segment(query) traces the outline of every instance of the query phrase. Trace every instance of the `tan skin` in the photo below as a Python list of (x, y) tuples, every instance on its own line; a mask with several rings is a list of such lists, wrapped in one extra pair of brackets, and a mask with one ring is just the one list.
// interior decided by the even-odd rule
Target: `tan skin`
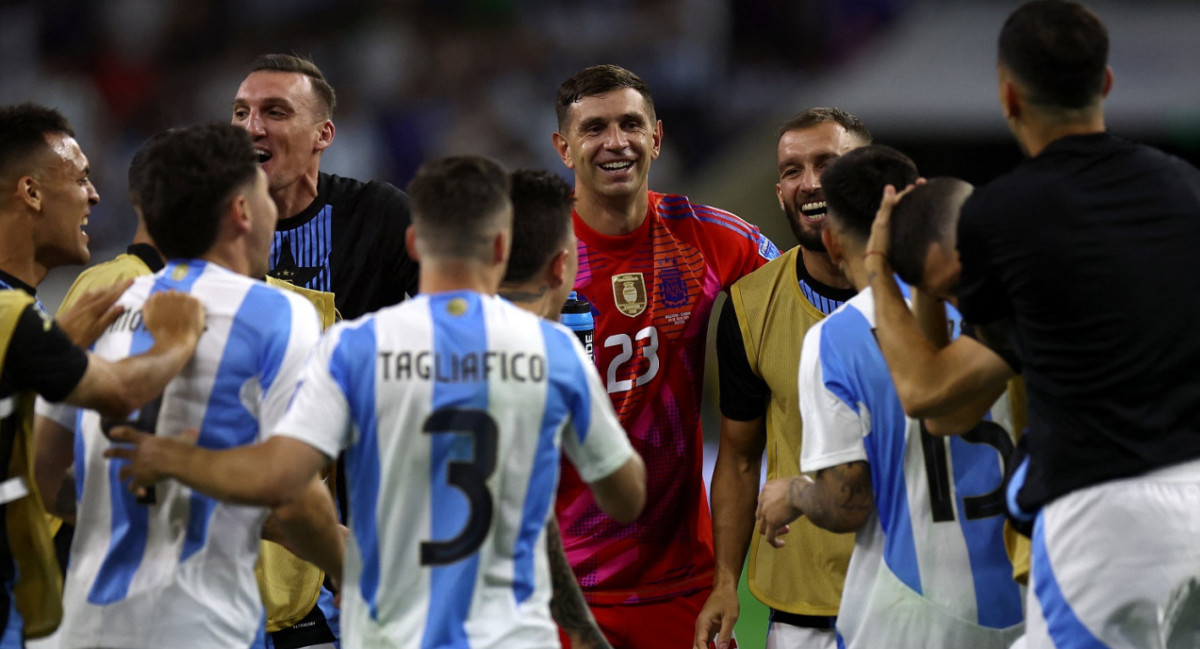
[[(697, 618), (694, 649), (705, 649), (715, 634), (718, 648), (728, 646), (740, 609), (737, 587), (755, 525), (752, 513), (756, 508), (762, 457), (768, 437), (763, 417), (741, 422), (722, 416), (718, 456), (714, 468), (711, 493), (715, 559), (713, 590)], [(788, 131), (781, 135), (777, 147), (778, 180), (775, 189), (780, 208), (798, 239), (802, 232), (819, 237), (827, 219), (811, 220), (799, 210), (803, 204), (825, 200), (820, 184), (820, 174), (833, 159), (866, 143), (835, 122), (824, 122), (808, 128)], [(849, 288), (849, 282), (825, 252), (805, 248), (801, 242), (802, 260), (809, 275), (821, 283), (838, 288)], [(789, 478), (777, 479), (787, 484)]]
[(6, 187), (0, 219), (6, 236), (0, 237), (0, 267), (30, 286), (37, 286), (51, 269), (62, 265), (83, 264), (89, 260), (88, 238), (84, 230), (91, 208), (99, 202), (99, 197), (89, 177), (90, 169), (88, 160), (73, 137), (60, 133), (47, 133), (46, 138), (48, 147), (36, 155), (29, 173), (12, 178), (0, 179)]
[(270, 157), (261, 165), (268, 177), (271, 196), (283, 221), (306, 209), (316, 198), (321, 153), (333, 142), (336, 128), (314, 93), (310, 78), (300, 73), (257, 71), (247, 76), (240, 86), (233, 102), (232, 124), (247, 129), (259, 154)]
[(559, 132), (553, 133), (553, 143), (564, 165), (575, 173), (575, 211), (588, 226), (600, 233), (613, 236), (631, 233), (646, 219), (648, 200), (648, 175), (651, 163), (661, 153), (662, 125), (639, 92), (628, 87), (597, 95), (583, 97), (569, 108), (566, 120)]

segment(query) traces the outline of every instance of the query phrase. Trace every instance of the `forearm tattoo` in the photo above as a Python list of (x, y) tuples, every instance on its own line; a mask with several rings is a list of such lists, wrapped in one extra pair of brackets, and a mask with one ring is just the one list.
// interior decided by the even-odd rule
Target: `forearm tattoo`
[(547, 526), (546, 536), (553, 594), (550, 604), (552, 618), (572, 640), (572, 649), (612, 649), (595, 622), (586, 603), (579, 585), (566, 557), (556, 517), (552, 517)]

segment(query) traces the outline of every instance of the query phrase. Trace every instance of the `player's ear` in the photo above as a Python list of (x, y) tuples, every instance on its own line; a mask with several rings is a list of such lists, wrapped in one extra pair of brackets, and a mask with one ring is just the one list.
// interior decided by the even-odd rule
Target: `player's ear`
[(1110, 66), (1106, 66), (1104, 83), (1101, 94), (1101, 98), (1107, 97), (1112, 87), (1114, 80), (1114, 72)]
[(320, 152), (327, 148), (331, 145), (334, 139), (336, 130), (334, 124), (331, 120), (327, 119), (321, 124), (318, 134), (318, 138), (314, 144), (314, 150)]
[(821, 230), (821, 238), (831, 260), (835, 265), (839, 266), (844, 258), (840, 243), (830, 227), (827, 226)]
[(651, 154), (651, 160), (657, 159), (661, 151), (661, 147), (663, 136), (663, 128), (661, 119), (656, 121), (652, 135), (653, 143)]
[(30, 209), (36, 212), (41, 210), (42, 194), (38, 181), (31, 176), (27, 175), (21, 177), (17, 180), (16, 187), (16, 196), (19, 201), (24, 204)]
[(552, 257), (546, 268), (544, 278), (547, 285), (551, 290), (556, 289), (564, 284), (566, 280), (567, 264), (568, 257), (570, 253), (567, 249), (562, 249)]
[(238, 193), (231, 202), (227, 216), (234, 232), (241, 234), (251, 231), (251, 219), (249, 211), (249, 203), (248, 199), (244, 193)]
[(413, 261), (420, 262), (420, 257), (416, 239), (415, 225), (409, 225), (406, 230), (405, 235), (405, 245), (409, 256)]
[(496, 232), (493, 241), (493, 263), (502, 265), (507, 264), (510, 248), (510, 232), (506, 229), (502, 228)]
[(559, 132), (555, 132), (552, 136), (553, 146), (558, 153), (563, 164), (569, 169), (574, 169), (574, 161), (570, 154), (570, 149), (569, 142), (565, 136)]

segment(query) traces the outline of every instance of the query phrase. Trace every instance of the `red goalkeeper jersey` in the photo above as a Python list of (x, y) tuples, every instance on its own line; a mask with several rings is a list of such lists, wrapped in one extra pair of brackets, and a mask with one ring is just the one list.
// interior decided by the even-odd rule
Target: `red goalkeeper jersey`
[(575, 213), (573, 217), (579, 252), (579, 272), (574, 288), (591, 303), (595, 319), (594, 348), (598, 369), (617, 413), (647, 468), (647, 505), (636, 522), (625, 526), (603, 514), (573, 468), (564, 461), (556, 509), (568, 557), (591, 604), (613, 604), (658, 600), (710, 587), (714, 562), (711, 521), (702, 476), (702, 440), (699, 420), (707, 324), (717, 294), (779, 254), (777, 247), (754, 226), (726, 211), (690, 203), (687, 197), (650, 192), (647, 218), (633, 234), (609, 237), (591, 230)]

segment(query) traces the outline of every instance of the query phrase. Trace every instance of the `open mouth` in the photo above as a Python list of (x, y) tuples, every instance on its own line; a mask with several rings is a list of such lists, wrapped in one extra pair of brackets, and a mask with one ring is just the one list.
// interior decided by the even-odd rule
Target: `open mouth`
[(254, 148), (258, 159), (258, 163), (261, 164), (266, 162), (272, 158), (273, 154), (263, 149), (259, 148)]
[(825, 219), (827, 215), (826, 201), (815, 201), (802, 204), (800, 210), (804, 217), (812, 221), (817, 221)]
[(600, 168), (606, 171), (617, 172), (629, 170), (633, 165), (633, 161), (616, 161), (614, 162), (610, 162), (599, 164)]

